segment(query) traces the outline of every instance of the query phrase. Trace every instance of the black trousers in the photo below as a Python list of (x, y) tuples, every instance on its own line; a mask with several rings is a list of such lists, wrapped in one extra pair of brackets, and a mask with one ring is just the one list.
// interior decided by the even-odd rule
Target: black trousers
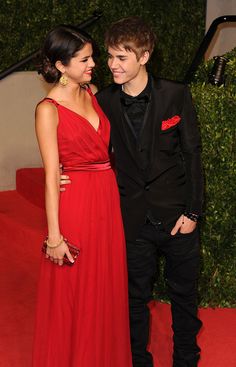
[(177, 233), (174, 237), (164, 230), (161, 224), (147, 218), (147, 223), (142, 227), (138, 238), (132, 242), (127, 241), (127, 249), (129, 289), (131, 342), (133, 361), (133, 367), (153, 367), (152, 355), (146, 349), (149, 338), (149, 310), (146, 304), (152, 299), (153, 281), (157, 268), (157, 251), (162, 253), (165, 257), (165, 276), (168, 292), (171, 302), (173, 338), (174, 343), (173, 360), (173, 367), (193, 367), (197, 366), (200, 354), (200, 349), (196, 342), (196, 337), (202, 324), (197, 315), (197, 281), (199, 269), (199, 239), (198, 228), (189, 234), (183, 234)]

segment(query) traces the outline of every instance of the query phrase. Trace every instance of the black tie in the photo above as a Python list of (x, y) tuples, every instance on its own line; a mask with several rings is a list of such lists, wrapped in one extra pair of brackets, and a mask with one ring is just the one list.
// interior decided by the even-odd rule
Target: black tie
[(147, 103), (149, 100), (149, 96), (147, 95), (142, 95), (135, 97), (130, 96), (126, 95), (121, 97), (122, 102), (125, 106), (129, 106), (135, 103)]

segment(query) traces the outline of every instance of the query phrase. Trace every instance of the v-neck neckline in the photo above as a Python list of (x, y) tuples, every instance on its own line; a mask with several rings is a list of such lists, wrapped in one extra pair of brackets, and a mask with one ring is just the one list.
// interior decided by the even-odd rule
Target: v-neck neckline
[(98, 129), (97, 127), (97, 129), (91, 124), (89, 120), (75, 111), (74, 111), (69, 108), (58, 103), (59, 106), (64, 108), (73, 113), (84, 120), (85, 121), (90, 125), (93, 130), (97, 133), (99, 132), (101, 122), (99, 117)]
[(87, 118), (81, 115), (75, 111), (59, 103), (54, 99), (49, 97), (44, 98), (47, 99), (54, 101), (58, 106), (62, 107), (78, 116), (79, 117), (81, 118), (90, 125), (93, 130), (98, 134), (101, 127), (101, 121), (98, 114), (96, 109), (95, 108), (93, 101), (93, 97), (92, 96), (88, 91), (88, 89), (86, 89), (86, 91), (91, 97), (93, 107), (98, 117), (99, 121), (97, 129), (93, 126)]

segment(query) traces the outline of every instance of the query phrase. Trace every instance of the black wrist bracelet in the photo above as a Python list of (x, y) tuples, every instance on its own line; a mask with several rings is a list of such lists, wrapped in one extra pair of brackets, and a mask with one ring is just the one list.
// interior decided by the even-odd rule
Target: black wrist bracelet
[(199, 218), (199, 215), (197, 214), (186, 212), (183, 214), (189, 219), (195, 222), (197, 222)]

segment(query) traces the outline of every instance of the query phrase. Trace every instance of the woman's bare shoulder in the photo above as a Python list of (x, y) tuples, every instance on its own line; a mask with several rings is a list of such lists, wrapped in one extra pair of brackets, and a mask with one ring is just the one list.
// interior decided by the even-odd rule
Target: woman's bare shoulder
[(44, 99), (38, 103), (35, 110), (36, 114), (45, 115), (56, 115), (57, 113), (57, 109), (54, 103), (50, 102), (50, 98), (48, 99), (46, 98)]
[(52, 103), (48, 101), (50, 100), (44, 99), (36, 106), (35, 113), (35, 117), (36, 127), (39, 126), (44, 127), (48, 129), (51, 125), (52, 129), (54, 125), (55, 129), (58, 124), (58, 116), (57, 107)]

